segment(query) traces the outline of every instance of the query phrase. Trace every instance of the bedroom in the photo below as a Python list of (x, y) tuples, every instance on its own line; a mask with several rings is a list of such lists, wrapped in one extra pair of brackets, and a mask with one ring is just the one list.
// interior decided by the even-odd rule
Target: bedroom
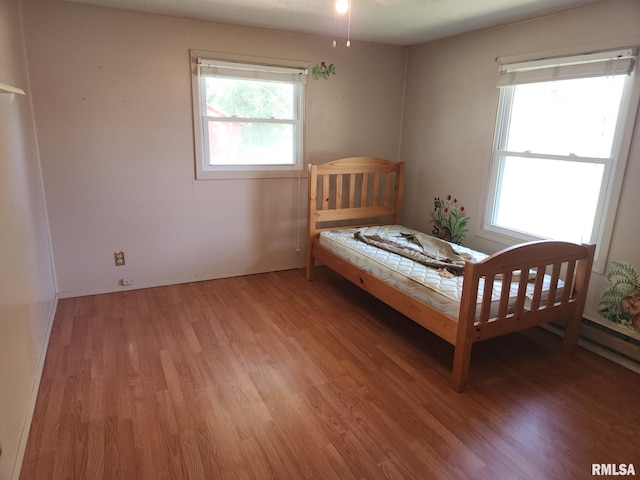
[[(7, 157), (23, 160), (3, 165), (3, 190), (9, 201), (2, 204), (2, 219), (9, 248), (2, 253), (2, 307), (2, 366), (17, 365), (2, 375), (10, 389), (2, 389), (2, 431), (13, 432), (8, 440), (1, 437), (3, 473), (17, 448), (55, 298), (118, 290), (120, 278), (132, 278), (133, 288), (301, 267), (305, 259), (295, 248), (304, 236), (305, 213), (296, 209), (297, 183), (283, 180), (210, 182), (194, 181), (188, 48), (218, 50), (229, 44), (237, 52), (335, 63), (338, 75), (327, 80), (309, 81), (306, 156), (317, 163), (355, 153), (397, 159), (399, 150), (414, 171), (407, 189), (405, 220), (412, 225), (426, 228), (433, 195), (453, 193), (470, 205), (481, 203), (480, 179), (490, 155), (497, 94), (495, 86), (496, 57), (534, 52), (640, 43), (640, 5), (634, 1), (609, 2), (524, 23), (435, 41), (409, 49), (409, 76), (404, 125), (402, 107), (406, 51), (402, 47), (368, 43), (332, 50), (322, 38), (210, 24), (68, 3), (28, 1), (22, 4), (27, 63), (20, 40), (18, 2), (3, 2), (2, 59), (10, 79), (0, 81), (25, 86), (28, 69), (38, 140), (36, 147), (29, 108), (23, 109), (2, 133)], [(636, 246), (640, 172), (640, 145), (635, 141), (629, 157), (609, 257), (640, 265)], [(124, 250), (127, 265), (113, 268), (113, 251)], [(593, 275), (594, 293), (606, 288), (604, 276)], [(494, 250), (495, 245), (470, 237), (478, 249)], [(271, 237), (273, 224), (279, 226), (278, 238)], [(45, 193), (40, 187), (41, 168)]]

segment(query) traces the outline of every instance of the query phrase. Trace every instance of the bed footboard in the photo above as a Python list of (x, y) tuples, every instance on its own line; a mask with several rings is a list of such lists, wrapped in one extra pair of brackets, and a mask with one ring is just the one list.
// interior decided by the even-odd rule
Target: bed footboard
[[(540, 241), (522, 244), (508, 248), (476, 263), (468, 262), (465, 267), (464, 284), (460, 308), (452, 378), (452, 385), (458, 392), (464, 389), (468, 372), (472, 343), (553, 321), (566, 321), (566, 327), (563, 348), (569, 354), (576, 347), (595, 250), (594, 244), (577, 245), (572, 243), (553, 241)], [(491, 315), (492, 293), (496, 279), (502, 280), (497, 315)], [(515, 306), (510, 307), (513, 303), (512, 284), (517, 284)], [(482, 302), (477, 306), (478, 293), (482, 293)], [(549, 287), (542, 289), (546, 279)], [(533, 282), (533, 289), (527, 288)]]

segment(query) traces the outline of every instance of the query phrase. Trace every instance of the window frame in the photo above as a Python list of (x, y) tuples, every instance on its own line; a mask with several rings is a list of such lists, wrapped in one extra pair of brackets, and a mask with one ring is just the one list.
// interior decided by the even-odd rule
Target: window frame
[[(570, 155), (536, 154), (528, 152), (515, 152), (519, 156), (530, 158), (555, 159), (559, 160), (593, 162), (604, 165), (603, 180), (601, 184), (591, 239), (584, 242), (596, 243), (596, 253), (593, 266), (593, 272), (604, 273), (625, 171), (629, 155), (640, 95), (640, 77), (637, 66), (630, 73), (622, 95), (618, 117), (618, 121), (610, 158), (595, 158)], [(512, 85), (504, 84), (498, 79), (499, 92), (493, 143), (487, 181), (485, 185), (483, 197), (482, 219), (476, 231), (478, 236), (507, 245), (523, 242), (544, 239), (542, 237), (521, 232), (493, 224), (498, 191), (499, 177), (503, 163), (502, 158), (513, 156), (513, 152), (506, 150), (506, 136), (508, 132), (508, 124), (514, 92), (518, 84), (535, 83), (524, 80)], [(540, 61), (523, 58), (512, 57), (497, 59), (501, 66), (518, 62), (533, 63)], [(574, 59), (586, 54), (569, 54), (558, 58), (561, 60), (569, 58)], [(637, 56), (637, 47), (623, 47), (622, 49), (633, 51)], [(556, 57), (551, 57), (540, 62), (553, 63)], [(592, 55), (606, 54), (607, 50)]]
[[(207, 139), (206, 104), (204, 79), (208, 75), (200, 75), (201, 65), (216, 64), (233, 68), (234, 65), (246, 71), (254, 67), (253, 71), (260, 72), (271, 71), (286, 74), (298, 73), (306, 77), (309, 62), (304, 61), (275, 59), (263, 57), (252, 57), (195, 50), (190, 50), (194, 147), (195, 167), (195, 180), (208, 180), (258, 178), (297, 178), (303, 169), (304, 161), (305, 94), (306, 78), (291, 82), (294, 87), (294, 119), (282, 123), (291, 123), (295, 129), (294, 154), (294, 164), (209, 165), (208, 158)], [(264, 119), (256, 119), (259, 123), (264, 123)], [(239, 75), (239, 79), (248, 77)]]

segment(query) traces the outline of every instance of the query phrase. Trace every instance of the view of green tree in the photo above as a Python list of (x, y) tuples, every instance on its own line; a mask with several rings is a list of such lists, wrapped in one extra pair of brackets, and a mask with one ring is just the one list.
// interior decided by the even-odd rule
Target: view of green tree
[(206, 81), (206, 94), (207, 104), (226, 115), (244, 118), (281, 119), (293, 119), (293, 85), (274, 82), (208, 77)]
[[(284, 83), (242, 79), (207, 77), (206, 82), (206, 103), (222, 115), (220, 116), (237, 118), (274, 120), (293, 120), (293, 85)], [(291, 123), (264, 123), (257, 121), (243, 121), (240, 129), (241, 143), (241, 151), (243, 155), (267, 148), (282, 148), (282, 145), (291, 145), (293, 141), (293, 131)]]

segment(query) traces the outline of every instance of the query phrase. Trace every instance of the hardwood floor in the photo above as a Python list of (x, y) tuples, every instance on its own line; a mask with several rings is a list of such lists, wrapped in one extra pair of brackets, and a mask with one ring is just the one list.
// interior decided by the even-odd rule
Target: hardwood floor
[(572, 357), (561, 353), (561, 339), (539, 328), (474, 345), (467, 392), (458, 395), (448, 386), (454, 348), (329, 271), (319, 269), (317, 281), (307, 282), (299, 270), (60, 300), (56, 316), (20, 479), (324, 479), (591, 479), (591, 463), (635, 463), (636, 474), (640, 474), (640, 384), (638, 375), (580, 348)]

